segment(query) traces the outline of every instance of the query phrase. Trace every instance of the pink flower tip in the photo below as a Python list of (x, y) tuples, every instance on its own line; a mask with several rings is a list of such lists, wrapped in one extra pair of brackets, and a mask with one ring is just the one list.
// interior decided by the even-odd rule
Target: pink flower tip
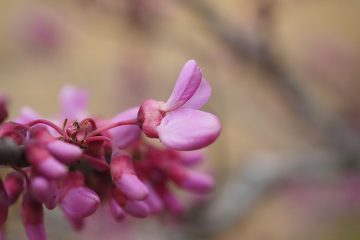
[(73, 162), (78, 160), (82, 154), (82, 151), (78, 146), (71, 144), (58, 140), (57, 140), (47, 144), (47, 149), (58, 159), (62, 162), (66, 164), (69, 164)]
[(112, 215), (116, 221), (121, 221), (125, 219), (126, 217), (126, 213), (124, 211), (118, 204), (114, 199), (111, 199), (109, 205), (110, 203), (110, 210)]
[(36, 168), (39, 172), (40, 173), (45, 176), (52, 179), (57, 179), (61, 178), (65, 176), (67, 172), (67, 168), (62, 164), (53, 158), (54, 157), (49, 156), (49, 157), (40, 162), (35, 166)]
[(188, 171), (187, 174), (180, 183), (181, 187), (182, 187), (191, 191), (202, 193), (206, 193), (212, 190), (215, 184), (215, 182), (212, 176), (201, 173), (194, 171)]
[(61, 204), (63, 211), (70, 217), (76, 219), (81, 219), (91, 215), (95, 212), (98, 207), (100, 203), (100, 198), (95, 192), (88, 188), (84, 187), (77, 187), (69, 190), (62, 199)]
[(145, 199), (148, 195), (148, 190), (146, 186), (141, 182), (135, 174), (122, 174), (120, 178), (119, 178), (114, 182), (117, 188), (122, 192), (130, 199), (137, 200), (141, 200)]
[(148, 206), (144, 201), (132, 200), (127, 200), (124, 205), (123, 208), (127, 213), (135, 217), (141, 218), (145, 218), (146, 217), (150, 214), (150, 210)]

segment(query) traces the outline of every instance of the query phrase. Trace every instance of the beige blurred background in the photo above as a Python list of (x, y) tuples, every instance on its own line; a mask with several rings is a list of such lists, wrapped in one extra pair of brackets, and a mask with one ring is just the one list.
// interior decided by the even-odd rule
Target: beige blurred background
[[(58, 92), (64, 84), (71, 84), (88, 90), (91, 94), (90, 111), (96, 115), (110, 117), (125, 109), (139, 104), (147, 97), (166, 100), (181, 68), (188, 59), (196, 59), (213, 88), (213, 95), (205, 108), (221, 117), (224, 131), (217, 142), (207, 149), (207, 159), (218, 181), (217, 189), (207, 204), (180, 224), (170, 223), (163, 224), (161, 218), (117, 225), (103, 220), (92, 220), (84, 233), (74, 233), (58, 211), (47, 213), (47, 227), (49, 239), (206, 239), (243, 240), (360, 239), (360, 178), (359, 174), (360, 102), (360, 2), (356, 0), (168, 0), (11, 0), (2, 0), (0, 5), (0, 90), (9, 97), (11, 118), (16, 117), (23, 106), (29, 106), (45, 116), (53, 116), (59, 111)], [(11, 213), (7, 232), (10, 239), (24, 239), (19, 212), (15, 207)]]

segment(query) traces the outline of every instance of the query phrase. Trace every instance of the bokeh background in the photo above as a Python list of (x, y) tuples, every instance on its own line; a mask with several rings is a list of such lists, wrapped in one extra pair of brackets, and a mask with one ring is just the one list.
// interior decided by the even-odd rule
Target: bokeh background
[[(295, 240), (308, 239), (331, 240), (339, 239), (352, 240), (360, 239), (360, 16), (360, 0), (82, 0), (1, 0), (0, 8), (0, 90), (9, 97), (11, 118), (16, 117), (24, 106), (30, 106), (44, 116), (54, 116), (58, 111), (58, 92), (64, 84), (71, 84), (88, 90), (91, 94), (90, 111), (95, 115), (110, 117), (127, 108), (137, 105), (147, 98), (166, 99), (183, 64), (189, 59), (196, 59), (213, 88), (213, 96), (205, 108), (222, 118), (223, 130), (217, 142), (207, 149), (207, 163), (217, 180), (217, 188), (205, 203), (189, 207), (189, 214), (178, 223), (166, 217), (130, 221), (119, 225), (107, 220), (101, 210), (89, 222), (84, 232), (76, 233), (67, 225), (60, 211), (47, 212), (46, 223), (49, 239), (148, 239)], [(25, 239), (18, 207), (12, 207), (7, 232), (9, 239)]]

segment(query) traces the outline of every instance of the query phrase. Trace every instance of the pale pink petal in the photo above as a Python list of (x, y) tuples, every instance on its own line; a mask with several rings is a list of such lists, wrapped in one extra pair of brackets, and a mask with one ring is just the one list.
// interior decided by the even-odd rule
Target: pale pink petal
[(161, 142), (165, 145), (176, 150), (196, 150), (207, 146), (215, 141), (219, 135), (221, 130), (221, 125), (218, 117), (210, 113), (192, 109), (180, 109), (169, 113), (162, 119), (161, 123), (157, 128)]
[(194, 60), (189, 60), (184, 66), (180, 73), (174, 88), (171, 94), (164, 107), (163, 111), (171, 111), (176, 109), (188, 101), (194, 94), (198, 88), (200, 84), (202, 78), (202, 74), (200, 69), (197, 64)]
[(63, 163), (68, 164), (77, 161), (82, 154), (82, 151), (78, 146), (71, 144), (58, 140), (57, 140), (47, 144), (47, 148), (50, 152), (52, 154), (59, 160)]
[(212, 91), (211, 87), (208, 81), (204, 78), (202, 78), (201, 82), (198, 88), (194, 94), (186, 103), (181, 106), (181, 108), (186, 108), (199, 109), (207, 102), (211, 95)]
[[(120, 126), (109, 130), (110, 133), (112, 137), (112, 139), (116, 146), (122, 149), (126, 147), (130, 144), (137, 140), (140, 136), (141, 131), (139, 127), (134, 125), (123, 125), (125, 126)], [(129, 120), (136, 119), (139, 109), (139, 107), (135, 107), (122, 112), (114, 117), (111, 121), (112, 123)]]
[(23, 107), (20, 111), (20, 116), (13, 121), (17, 123), (25, 124), (29, 122), (33, 121), (40, 118), (40, 115), (35, 111), (32, 108), (28, 107)]
[(67, 85), (62, 88), (60, 94), (61, 116), (63, 118), (67, 118), (73, 120), (82, 119), (86, 117), (87, 115), (88, 96), (88, 92), (84, 90), (77, 88), (73, 86)]
[(77, 187), (69, 190), (65, 195), (61, 201), (61, 206), (64, 212), (70, 217), (76, 219), (80, 219), (89, 216), (95, 212), (98, 207), (100, 203), (100, 198), (95, 192), (88, 188), (84, 187)]

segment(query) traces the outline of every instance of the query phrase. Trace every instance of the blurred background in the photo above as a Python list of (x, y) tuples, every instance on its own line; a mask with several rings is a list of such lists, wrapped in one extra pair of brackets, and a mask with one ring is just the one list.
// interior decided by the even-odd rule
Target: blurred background
[[(331, 240), (360, 240), (360, 164), (360, 0), (82, 0), (1, 0), (0, 8), (0, 90), (9, 97), (11, 118), (16, 117), (23, 106), (30, 106), (44, 116), (53, 116), (59, 111), (58, 92), (64, 84), (71, 84), (88, 90), (91, 94), (90, 111), (95, 115), (110, 117), (123, 110), (139, 104), (146, 98), (167, 99), (180, 70), (187, 59), (196, 59), (213, 88), (213, 95), (205, 108), (222, 118), (223, 131), (218, 141), (206, 150), (207, 163), (217, 180), (217, 188), (204, 204), (189, 206), (189, 213), (178, 224), (167, 217), (135, 220), (116, 225), (102, 216), (101, 210), (90, 219), (84, 232), (78, 233), (73, 232), (59, 211), (46, 212), (46, 225), (49, 239), (148, 239), (295, 240), (308, 239)], [(10, 239), (25, 239), (18, 207), (12, 207), (6, 231)]]

